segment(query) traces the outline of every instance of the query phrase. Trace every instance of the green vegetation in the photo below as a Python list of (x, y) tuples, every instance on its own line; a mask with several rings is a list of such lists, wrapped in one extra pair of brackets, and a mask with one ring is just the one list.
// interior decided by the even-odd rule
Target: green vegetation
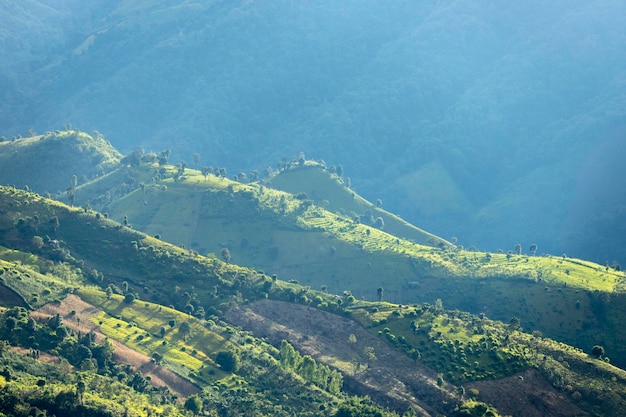
[[(420, 407), (460, 415), (495, 415), (503, 404), (491, 403), (464, 386), (502, 379), (535, 369), (555, 391), (566, 392), (566, 401), (591, 413), (613, 415), (623, 407), (625, 373), (611, 364), (622, 365), (626, 332), (620, 324), (626, 315), (624, 272), (573, 258), (467, 251), (442, 240), (414, 243), (427, 237), (349, 191), (335, 174), (303, 159), (296, 166), (284, 165), (279, 174), (264, 184), (227, 180), (220, 170), (199, 172), (182, 165), (174, 167), (158, 156), (137, 152), (123, 160), (123, 166), (93, 181), (74, 185), (77, 204), (84, 195), (96, 203), (75, 208), (26, 191), (0, 186), (0, 299), (6, 310), (0, 325), (1, 337), (15, 346), (55, 356), (89, 374), (76, 383), (73, 406), (85, 404), (92, 378), (114, 377), (138, 394), (148, 393), (149, 403), (137, 415), (164, 404), (149, 378), (125, 363), (112, 363), (112, 342), (120, 343), (155, 368), (169, 371), (191, 388), (178, 403), (170, 392), (164, 413), (236, 413), (262, 415), (389, 415)], [(328, 353), (316, 351), (316, 338), (307, 334), (307, 324), (290, 324), (276, 340), (251, 324), (253, 315), (233, 327), (229, 313), (254, 301), (286, 302), (308, 310), (311, 321), (321, 313), (350, 322)], [(390, 355), (401, 355), (428, 377), (395, 397), (383, 387), (368, 385), (369, 374), (387, 368)], [(28, 317), (28, 311), (50, 303), (60, 306), (71, 292), (101, 312), (85, 317), (73, 310), (40, 322)], [(306, 181), (330, 194), (297, 187)], [(282, 180), (292, 193), (270, 187)], [(384, 227), (364, 220), (383, 216)], [(357, 392), (369, 394), (371, 399), (351, 396)], [(79, 330), (84, 325), (101, 336)], [(378, 404), (387, 404), (394, 411), (385, 411)], [(553, 339), (578, 346), (572, 348)]]
[[(91, 134), (71, 129), (62, 131), (48, 132), (44, 134), (12, 141), (0, 142), (0, 176), (2, 185), (12, 185), (20, 188), (27, 186), (32, 190), (42, 194), (47, 193), (56, 194), (65, 201), (69, 203), (69, 190), (75, 189), (78, 184), (82, 184), (112, 170), (118, 166), (122, 156), (98, 131)], [(76, 183), (71, 182), (74, 176)], [(76, 192), (76, 196), (80, 196), (80, 192)]]

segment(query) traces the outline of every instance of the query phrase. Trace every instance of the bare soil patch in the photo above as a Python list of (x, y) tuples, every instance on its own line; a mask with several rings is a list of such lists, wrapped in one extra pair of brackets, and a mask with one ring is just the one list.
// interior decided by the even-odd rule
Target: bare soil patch
[[(140, 370), (143, 374), (151, 376), (151, 383), (158, 387), (166, 386), (171, 391), (182, 397), (188, 396), (200, 392), (197, 387), (168, 369), (152, 363), (151, 358), (126, 346), (115, 340), (109, 339), (115, 347), (114, 360), (119, 363), (129, 364), (136, 370)], [(37, 320), (46, 320), (50, 317), (59, 314), (63, 319), (63, 323), (75, 332), (79, 331), (83, 333), (93, 332), (99, 341), (106, 337), (100, 330), (99, 326), (93, 323), (89, 319), (98, 315), (102, 312), (94, 306), (80, 299), (77, 295), (71, 294), (58, 304), (54, 303), (47, 304), (35, 311), (31, 312), (31, 316)]]
[[(437, 377), (436, 373), (389, 346), (385, 341), (370, 334), (355, 321), (310, 307), (272, 300), (260, 300), (232, 310), (227, 315), (230, 321), (252, 332), (258, 337), (265, 337), (272, 343), (278, 346), (283, 339), (287, 340), (303, 355), (310, 355), (318, 361), (341, 370), (344, 375), (344, 388), (353, 393), (363, 395), (367, 394), (379, 403), (403, 413), (411, 405), (420, 416), (435, 416), (439, 414), (449, 414), (459, 402), (453, 387), (446, 384), (442, 389), (436, 385)], [(377, 360), (369, 363), (364, 352), (364, 347), (373, 347)], [(363, 365), (356, 373), (349, 363), (355, 358)], [(353, 333), (357, 340), (354, 344), (347, 339)]]
[(489, 403), (495, 406), (501, 414), (505, 415), (529, 417), (572, 417), (589, 416), (586, 412), (577, 407), (565, 394), (557, 390), (535, 369), (530, 369), (521, 374), (493, 381), (484, 381), (467, 384), (466, 389), (475, 388), (479, 390), (479, 400)]
[[(437, 377), (435, 372), (394, 349), (384, 340), (372, 335), (353, 320), (306, 306), (271, 300), (261, 300), (231, 310), (227, 315), (233, 323), (253, 332), (258, 337), (265, 337), (277, 347), (283, 339), (288, 341), (302, 354), (310, 355), (320, 362), (339, 368), (344, 374), (344, 389), (357, 394), (367, 394), (378, 402), (402, 413), (410, 403), (421, 416), (448, 415), (461, 400), (456, 393), (456, 387), (447, 384), (441, 389), (435, 385)], [(557, 390), (535, 370), (531, 369), (521, 374), (498, 380), (477, 382), (464, 385), (466, 389), (476, 388), (480, 391), (479, 400), (492, 404), (504, 415), (516, 417), (571, 417), (589, 415), (574, 404), (566, 395)], [(368, 364), (363, 351), (366, 346), (373, 347), (378, 359), (355, 374), (347, 364), (355, 357), (363, 364)], [(357, 343), (350, 343), (347, 338), (353, 333), (357, 339)]]

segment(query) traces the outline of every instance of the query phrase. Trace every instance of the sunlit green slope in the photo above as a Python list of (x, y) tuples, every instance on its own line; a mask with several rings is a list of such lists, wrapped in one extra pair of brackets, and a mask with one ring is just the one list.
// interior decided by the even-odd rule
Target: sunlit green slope
[[(525, 320), (498, 323), (482, 316), (445, 310), (454, 294), (430, 305), (411, 305), (361, 301), (348, 291), (338, 296), (274, 278), (261, 272), (209, 258), (149, 236), (88, 209), (70, 207), (23, 191), (0, 187), (0, 238), (3, 275), (12, 274), (6, 283), (25, 300), (40, 294), (53, 295), (56, 282), (77, 289), (73, 291), (105, 312), (91, 319), (106, 335), (162, 362), (189, 380), (207, 387), (205, 402), (217, 406), (217, 398), (225, 398), (240, 412), (244, 396), (266, 412), (277, 404), (301, 415), (328, 415), (348, 404), (344, 396), (314, 376), (299, 375), (267, 341), (279, 346), (281, 338), (289, 338), (303, 356), (311, 354), (317, 365), (307, 359), (309, 366), (333, 366), (349, 378), (343, 392), (367, 392), (380, 404), (390, 404), (402, 412), (409, 404), (427, 415), (459, 413), (463, 401), (485, 400), (492, 388), (481, 384), (535, 368), (555, 393), (565, 392), (558, 405), (614, 416), (623, 404), (624, 372), (601, 360), (603, 356), (619, 358), (621, 348), (602, 333), (605, 351), (597, 358), (555, 342), (519, 331)], [(512, 290), (500, 294), (488, 293), (492, 283), (518, 290), (532, 285), (566, 300), (574, 293), (581, 299), (571, 308), (585, 314), (599, 314), (593, 308), (603, 309), (604, 319), (618, 323), (622, 293), (617, 283), (622, 275), (581, 261), (533, 257), (479, 254), (420, 246), (388, 235), (280, 192), (198, 175), (189, 172), (186, 178), (171, 179), (172, 188), (199, 187), (204, 182), (215, 182), (213, 192), (222, 192), (242, 203), (259, 193), (256, 203), (261, 217), (281, 212), (279, 227), (321, 234), (348, 247), (360, 241), (359, 256), (392, 269), (400, 259), (422, 273), (422, 278), (405, 284), (405, 290), (445, 294), (442, 282), (473, 285), (499, 302), (512, 303)], [(229, 373), (217, 365), (220, 351), (234, 351), (242, 361), (239, 370)], [(375, 374), (380, 382), (393, 374), (401, 388), (390, 391), (388, 386), (370, 381)], [(35, 278), (46, 286), (10, 284)], [(389, 297), (387, 286), (373, 292), (383, 300)], [(598, 316), (597, 334), (609, 331)], [(528, 291), (514, 294), (518, 299), (536, 296)], [(589, 294), (598, 294), (595, 307), (588, 305)], [(114, 288), (110, 296), (92, 286)], [(322, 340), (332, 330), (337, 337)], [(408, 362), (393, 360), (398, 355)], [(243, 309), (237, 320), (236, 309)], [(542, 270), (541, 276), (530, 272)], [(323, 327), (333, 322), (333, 329)]]
[(291, 164), (277, 174), (265, 180), (270, 187), (288, 192), (296, 195), (303, 192), (317, 204), (332, 212), (337, 212), (356, 219), (366, 224), (374, 225), (379, 217), (382, 221), (383, 229), (388, 233), (422, 245), (442, 247), (450, 246), (450, 243), (439, 237), (418, 228), (395, 215), (382, 209), (382, 202), (378, 200), (378, 205), (371, 203), (350, 189), (345, 179), (336, 173), (333, 173), (322, 164), (311, 161), (306, 161), (296, 164)]
[[(106, 205), (105, 210), (117, 221), (128, 221), (134, 228), (194, 251), (258, 269), (286, 280), (297, 279), (301, 284), (335, 293), (349, 290), (359, 299), (374, 300), (378, 298), (377, 288), (383, 288), (385, 299), (403, 303), (445, 301), (445, 305), (506, 321), (517, 316), (526, 330), (539, 330), (550, 336), (588, 350), (597, 342), (615, 347), (614, 360), (620, 363), (621, 342), (626, 336), (618, 324), (626, 312), (621, 302), (624, 292), (624, 276), (622, 272), (580, 260), (562, 257), (472, 252), (460, 250), (445, 242), (443, 248), (420, 245), (401, 237), (421, 232), (374, 208), (316, 165), (290, 170), (270, 179), (266, 184), (245, 184), (188, 169), (180, 176), (173, 167), (167, 167), (155, 182), (140, 184), (149, 172), (158, 172), (157, 164), (143, 164), (137, 167), (124, 168), (125, 175), (138, 185), (134, 190)], [(379, 213), (387, 216), (381, 229), (360, 220)], [(271, 188), (276, 182), (299, 192), (295, 195)], [(392, 225), (400, 235), (389, 234)], [(90, 185), (83, 187), (87, 193)]]

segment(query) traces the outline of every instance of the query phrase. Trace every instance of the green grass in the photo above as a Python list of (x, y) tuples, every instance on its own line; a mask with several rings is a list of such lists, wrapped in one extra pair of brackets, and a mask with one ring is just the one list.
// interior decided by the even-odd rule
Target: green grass
[[(125, 303), (122, 296), (113, 294), (110, 300), (103, 291), (83, 288), (77, 292), (84, 300), (103, 310), (104, 314), (92, 319), (95, 324), (99, 324), (104, 334), (148, 356), (156, 352), (163, 356), (164, 363), (185, 378), (190, 378), (190, 372), (195, 372), (197, 378), (206, 384), (227, 376), (210, 358), (216, 352), (226, 348), (231, 344), (222, 337), (208, 330), (200, 324), (198, 320), (174, 309), (139, 300), (131, 304)], [(191, 331), (188, 335), (181, 332), (179, 325), (185, 321), (190, 325)], [(159, 336), (161, 327), (167, 328), (164, 337)], [(175, 320), (176, 324), (172, 329), (167, 323), (171, 320)]]
[(29, 307), (36, 308), (52, 301), (60, 299), (72, 288), (83, 283), (82, 274), (74, 268), (64, 264), (55, 264), (30, 253), (10, 249), (0, 246), (0, 272), (1, 283), (15, 292)]
[(385, 223), (385, 229), (390, 233), (396, 236), (425, 245), (434, 246), (443, 245), (449, 247), (450, 243), (441, 238), (416, 227), (397, 216), (369, 202), (347, 187), (345, 183), (336, 174), (332, 174), (326, 170), (318, 163), (311, 161), (307, 161), (304, 166), (293, 166), (289, 169), (281, 172), (267, 180), (271, 187), (289, 192), (293, 194), (304, 192), (319, 205), (330, 211), (344, 214), (350, 217), (355, 215), (362, 216), (371, 211), (374, 218), (381, 217)]
[(352, 316), (372, 333), (384, 338), (411, 357), (442, 374), (446, 380), (455, 383), (460, 383), (485, 379), (495, 379), (507, 377), (526, 368), (530, 365), (519, 346), (506, 343), (510, 330), (500, 323), (456, 311), (443, 311), (432, 306), (402, 307), (386, 303), (357, 306), (352, 312)]

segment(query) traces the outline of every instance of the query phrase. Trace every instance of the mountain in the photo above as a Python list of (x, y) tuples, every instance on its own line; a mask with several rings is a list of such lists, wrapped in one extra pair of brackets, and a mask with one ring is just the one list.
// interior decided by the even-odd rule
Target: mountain
[[(222, 168), (195, 170), (182, 164), (168, 165), (167, 155), (137, 150), (123, 159), (108, 143), (72, 129), (29, 139), (15, 139), (7, 173), (43, 147), (72, 163), (30, 172), (30, 178), (42, 190), (57, 182), (58, 172), (74, 172), (86, 181), (57, 196), (75, 207), (12, 187), (0, 187), (0, 335), (4, 381), (13, 383), (0, 393), (15, 415), (45, 411), (59, 415), (87, 412), (102, 415), (203, 412), (215, 414), (298, 415), (472, 415), (555, 416), (620, 415), (626, 397), (625, 372), (611, 364), (623, 367), (624, 276), (621, 271), (573, 258), (468, 251), (416, 227), (360, 197), (334, 167), (301, 158), (281, 162), (279, 171), (228, 180)], [(93, 155), (109, 155), (107, 170), (89, 178), (81, 172), (85, 148)], [(18, 359), (21, 351), (33, 358)], [(112, 404), (105, 397), (121, 398)]]
[(514, 4), (397, 1), (392, 4), (374, 1), (262, 2), (122, 1), (61, 2), (53, 0), (1, 4), (0, 50), (6, 58), (0, 65), (0, 130), (9, 137), (73, 123), (86, 130), (99, 129), (125, 154), (138, 146), (157, 150), (172, 149), (172, 161), (191, 160), (193, 152), (202, 155), (202, 164), (227, 166), (231, 172), (258, 170), (302, 151), (312, 158), (343, 165), (355, 189), (370, 201), (381, 199), (389, 210), (438, 235), (489, 251), (537, 244), (541, 253), (566, 254), (604, 263), (625, 262), (622, 222), (625, 191), (618, 175), (623, 157), (625, 47), (621, 29), (626, 9), (620, 0), (529, 2)]
[[(195, 253), (245, 266), (269, 275), (334, 294), (349, 292), (358, 299), (374, 301), (380, 298), (379, 288), (387, 300), (400, 304), (429, 303), (441, 298), (448, 308), (482, 314), (506, 322), (516, 317), (524, 328), (568, 343), (588, 352), (599, 342), (613, 353), (613, 362), (622, 367), (624, 335), (619, 324), (624, 318), (624, 278), (619, 266), (607, 267), (567, 256), (536, 256), (532, 249), (527, 253), (521, 246), (507, 253), (466, 250), (418, 228), (362, 198), (337, 175), (336, 168), (303, 159), (281, 163), (281, 170), (250, 183), (246, 177), (234, 182), (224, 177), (221, 169), (198, 171), (181, 165), (168, 165), (162, 156), (138, 151), (109, 173), (77, 186), (70, 196), (62, 195), (63, 199), (87, 210), (97, 209), (111, 219)], [(118, 262), (126, 272), (125, 260)]]
[[(0, 229), (3, 305), (9, 292), (32, 312), (30, 320), (24, 307), (13, 307), (2, 314), (0, 330), (15, 345), (30, 349), (40, 361), (48, 354), (60, 356), (79, 369), (77, 382), (73, 391), (65, 381), (61, 388), (53, 370), (40, 385), (41, 375), (22, 364), (20, 373), (10, 372), (20, 382), (2, 393), (5, 399), (27, 389), (21, 399), (32, 410), (68, 410), (68, 415), (85, 407), (99, 415), (113, 415), (118, 408), (106, 404), (100, 395), (107, 383), (99, 373), (112, 373), (123, 385), (112, 385), (118, 393), (124, 385), (146, 395), (133, 404), (121, 403), (126, 412), (141, 416), (165, 411), (171, 414), (202, 411), (219, 415), (242, 414), (269, 415), (393, 415), (393, 410), (410, 415), (519, 415), (532, 416), (619, 415), (626, 397), (625, 372), (600, 359), (606, 352), (598, 345), (590, 354), (543, 337), (522, 332), (518, 321), (505, 324), (480, 316), (444, 309), (440, 300), (432, 304), (397, 305), (384, 301), (360, 301), (349, 293), (338, 296), (268, 276), (262, 272), (222, 262), (161, 241), (86, 208), (75, 208), (14, 188), (0, 186), (0, 208), (3, 214)], [(104, 352), (107, 360), (130, 361), (129, 366), (100, 361)], [(186, 398), (178, 406), (169, 388)], [(243, 193), (246, 186), (232, 183), (233, 193)], [(384, 233), (371, 231), (372, 239), (385, 241)], [(2, 359), (5, 366), (15, 357), (5, 352)], [(187, 393), (176, 377), (192, 384)], [(338, 229), (346, 227), (340, 219), (331, 220)], [(178, 181), (199, 185), (190, 177)], [(164, 389), (152, 388), (149, 383), (164, 384)]]

